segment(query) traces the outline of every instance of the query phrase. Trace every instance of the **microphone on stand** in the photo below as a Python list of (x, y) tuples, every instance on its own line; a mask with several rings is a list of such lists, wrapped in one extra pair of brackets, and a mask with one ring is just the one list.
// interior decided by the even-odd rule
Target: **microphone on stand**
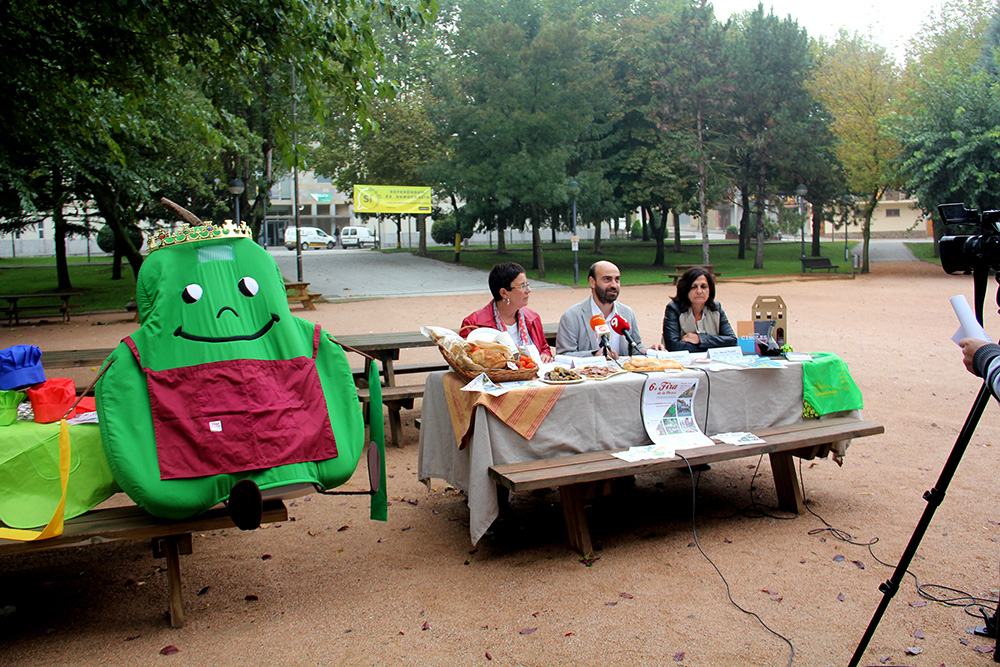
[(603, 351), (606, 358), (611, 358), (610, 341), (610, 330), (604, 318), (599, 314), (593, 316), (590, 320), (590, 325), (594, 332), (598, 340), (600, 346)]
[(636, 354), (639, 352), (639, 346), (635, 341), (631, 335), (629, 322), (625, 319), (616, 314), (611, 319), (610, 324), (611, 328), (617, 333), (625, 337), (629, 345), (629, 351), (630, 357), (633, 353), (633, 348)]

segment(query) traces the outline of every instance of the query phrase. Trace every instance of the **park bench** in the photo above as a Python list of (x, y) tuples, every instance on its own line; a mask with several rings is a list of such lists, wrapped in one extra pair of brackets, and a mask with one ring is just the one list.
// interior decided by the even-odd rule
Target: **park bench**
[(830, 259), (825, 257), (803, 257), (801, 259), (803, 271), (809, 271), (821, 269), (825, 269), (829, 273), (831, 269), (836, 272), (839, 268), (839, 265), (832, 264)]
[[(0, 556), (13, 556), (57, 549), (131, 540), (151, 540), (154, 558), (166, 558), (169, 622), (171, 627), (183, 627), (184, 619), (180, 566), (180, 555), (192, 554), (192, 533), (196, 533), (235, 527), (226, 508), (217, 507), (190, 519), (171, 521), (156, 518), (134, 505), (122, 507), (95, 509), (65, 522), (63, 534), (49, 539), (28, 542), (0, 539)], [(281, 500), (271, 499), (264, 502), (262, 524), (288, 520), (287, 508)]]
[(818, 455), (824, 447), (838, 441), (883, 433), (883, 425), (847, 417), (838, 418), (812, 420), (754, 430), (755, 435), (765, 440), (764, 444), (736, 446), (723, 444), (681, 451), (687, 462), (679, 457), (627, 462), (612, 456), (611, 451), (592, 452), (492, 466), (488, 469), (490, 478), (505, 489), (515, 492), (555, 487), (559, 489), (569, 542), (572, 548), (585, 556), (591, 555), (593, 548), (584, 508), (586, 499), (597, 495), (606, 481), (638, 474), (673, 469), (682, 469), (720, 461), (769, 454), (779, 505), (783, 509), (797, 513), (804, 509), (802, 493), (795, 470), (793, 457), (811, 459)]
[(45, 293), (0, 295), (0, 299), (4, 299), (8, 302), (4, 312), (8, 320), (8, 325), (16, 325), (20, 323), (21, 316), (31, 312), (36, 312), (40, 314), (60, 314), (63, 324), (70, 321), (70, 313), (72, 306), (68, 303), (72, 297), (83, 295), (78, 292), (63, 292), (61, 293)]

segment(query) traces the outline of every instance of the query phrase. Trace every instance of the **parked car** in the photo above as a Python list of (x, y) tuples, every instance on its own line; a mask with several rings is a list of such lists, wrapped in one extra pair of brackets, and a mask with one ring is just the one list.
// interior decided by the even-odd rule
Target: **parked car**
[(340, 236), (342, 248), (353, 247), (364, 248), (365, 246), (376, 247), (377, 243), (377, 238), (366, 227), (345, 227), (341, 229)]
[[(323, 230), (317, 227), (300, 227), (301, 246), (303, 250), (313, 247), (332, 249), (336, 246), (336, 238), (330, 235)], [(296, 244), (296, 229), (293, 225), (285, 228), (284, 244), (288, 250), (295, 250)]]

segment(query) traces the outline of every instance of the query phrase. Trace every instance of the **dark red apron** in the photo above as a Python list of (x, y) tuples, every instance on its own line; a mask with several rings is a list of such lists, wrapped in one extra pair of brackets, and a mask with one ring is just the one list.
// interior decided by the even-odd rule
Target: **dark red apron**
[(271, 468), (287, 464), (336, 458), (337, 450), (325, 399), (315, 363), (321, 331), (319, 324), (314, 331), (312, 358), (300, 357), (288, 360), (262, 360), (240, 359), (158, 371), (143, 367), (135, 343), (128, 336), (124, 340), (146, 373), (161, 479), (180, 479)]

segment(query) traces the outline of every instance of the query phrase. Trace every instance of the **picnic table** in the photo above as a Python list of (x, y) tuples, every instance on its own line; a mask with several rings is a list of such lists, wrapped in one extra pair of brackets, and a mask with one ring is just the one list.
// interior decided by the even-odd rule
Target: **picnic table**
[(322, 295), (318, 293), (313, 293), (308, 290), (310, 282), (290, 282), (286, 281), (285, 284), (286, 291), (289, 292), (288, 297), (289, 303), (297, 302), (302, 303), (304, 310), (315, 310), (314, 300), (320, 298)]
[[(72, 297), (82, 296), (81, 292), (60, 292), (56, 293), (12, 294), (0, 295), (0, 299), (6, 300), (5, 313), (9, 324), (19, 325), (21, 315), (27, 311), (57, 312), (61, 315), (63, 323), (70, 322), (70, 306), (69, 302)], [(23, 302), (28, 301), (27, 306)]]
[[(588, 381), (563, 387), (529, 439), (489, 409), (480, 406), (472, 411), (467, 445), (461, 449), (448, 398), (448, 372), (428, 375), (422, 407), (417, 479), (430, 486), (430, 479), (441, 479), (467, 494), (469, 511), (469, 536), (476, 545), (499, 515), (502, 498), (498, 498), (497, 483), (515, 492), (537, 488), (560, 487), (569, 540), (573, 548), (586, 555), (592, 547), (579, 491), (607, 479), (671, 467), (687, 469), (682, 458), (665, 459), (631, 465), (611, 456), (608, 452), (651, 444), (639, 408), (646, 375), (630, 372), (601, 381)], [(701, 380), (691, 408), (700, 429), (708, 435), (733, 431), (759, 433), (767, 442), (759, 448), (719, 446), (688, 450), (685, 455), (693, 465), (769, 453), (780, 505), (792, 511), (803, 511), (801, 495), (792, 457), (824, 456), (829, 451), (843, 457), (847, 444), (840, 441), (881, 432), (882, 426), (861, 421), (859, 412), (829, 414), (845, 421), (804, 420), (802, 412), (802, 364), (789, 363), (786, 368), (670, 371), (671, 378)], [(509, 419), (516, 422), (523, 414), (532, 414), (534, 404), (519, 404)], [(614, 404), (614, 410), (601, 409)]]
[(673, 284), (676, 284), (680, 277), (689, 269), (696, 267), (704, 267), (715, 277), (721, 276), (723, 274), (714, 269), (714, 265), (708, 264), (709, 265), (697, 264), (676, 264), (674, 273), (666, 274), (666, 276), (672, 278)]
[[(363, 403), (367, 403), (369, 391), (365, 384), (370, 365), (374, 359), (382, 364), (382, 400), (388, 411), (389, 429), (387, 442), (401, 446), (401, 409), (412, 409), (414, 399), (423, 397), (425, 384), (414, 384), (396, 385), (396, 374), (423, 373), (448, 370), (449, 366), (442, 357), (430, 362), (397, 365), (401, 350), (410, 348), (431, 347), (435, 344), (418, 331), (404, 332), (347, 335), (335, 337), (339, 342), (373, 358), (365, 360), (364, 371), (354, 373), (359, 386), (358, 393)], [(550, 344), (554, 345), (557, 328), (557, 323), (543, 324), (543, 331)]]

